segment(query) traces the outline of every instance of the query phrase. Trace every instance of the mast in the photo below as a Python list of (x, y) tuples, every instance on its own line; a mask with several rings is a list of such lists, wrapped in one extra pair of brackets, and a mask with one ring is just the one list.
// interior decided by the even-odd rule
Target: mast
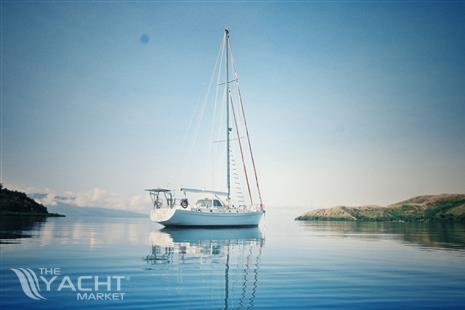
[(226, 59), (225, 66), (226, 100), (226, 129), (227, 151), (226, 149), (227, 157), (227, 198), (229, 203), (230, 197), (230, 130), (231, 132), (229, 117), (229, 92), (230, 94), (229, 87), (229, 45), (229, 30), (225, 28), (225, 43)]

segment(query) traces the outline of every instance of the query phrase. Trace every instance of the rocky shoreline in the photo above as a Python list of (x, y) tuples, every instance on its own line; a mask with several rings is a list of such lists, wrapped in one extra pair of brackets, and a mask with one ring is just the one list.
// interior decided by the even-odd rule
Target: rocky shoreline
[(0, 216), (17, 216), (40, 217), (63, 217), (66, 216), (61, 214), (55, 213), (50, 213), (45, 206), (28, 197), (25, 193), (17, 191), (13, 191), (5, 188), (0, 184)]

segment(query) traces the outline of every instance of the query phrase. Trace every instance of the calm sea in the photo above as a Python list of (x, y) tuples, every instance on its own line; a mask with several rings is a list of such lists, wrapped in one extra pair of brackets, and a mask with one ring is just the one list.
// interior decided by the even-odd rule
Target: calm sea
[(145, 218), (49, 218), (43, 221), (27, 221), (4, 217), (0, 221), (2, 236), (0, 282), (0, 309), (8, 309), (110, 307), (120, 306), (128, 308), (233, 309), (274, 308), (278, 309), (317, 308), (367, 309), (430, 308), (465, 308), (465, 226), (456, 224), (366, 223), (332, 222), (295, 222), (293, 213), (284, 211), (268, 211), (261, 228), (223, 229), (164, 229)]

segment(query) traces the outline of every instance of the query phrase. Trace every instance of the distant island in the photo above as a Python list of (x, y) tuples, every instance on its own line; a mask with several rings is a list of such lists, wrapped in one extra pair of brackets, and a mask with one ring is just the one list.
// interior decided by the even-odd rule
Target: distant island
[(95, 218), (99, 217), (114, 218), (147, 218), (147, 214), (138, 213), (125, 210), (121, 210), (105, 208), (93, 207), (82, 207), (69, 204), (60, 203), (53, 205), (47, 207), (49, 211), (54, 212), (61, 213), (65, 213), (67, 217), (71, 218), (78, 217), (90, 217)]
[(356, 207), (340, 206), (327, 209), (319, 209), (309, 211), (295, 219), (301, 221), (378, 221), (419, 222), (446, 221), (465, 222), (465, 194), (443, 194), (439, 195), (429, 195), (419, 196), (384, 207), (380, 206), (360, 206)]
[(5, 188), (0, 183), (0, 216), (14, 215), (19, 216), (33, 216), (48, 217), (52, 217), (65, 216), (57, 213), (49, 213), (46, 207), (32, 199), (22, 192), (9, 190)]

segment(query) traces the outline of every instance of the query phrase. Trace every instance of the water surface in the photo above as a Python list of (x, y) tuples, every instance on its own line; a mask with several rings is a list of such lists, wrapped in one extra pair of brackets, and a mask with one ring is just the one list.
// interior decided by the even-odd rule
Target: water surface
[[(465, 226), (457, 224), (368, 223), (332, 222), (295, 222), (289, 212), (269, 211), (261, 228), (221, 229), (164, 229), (145, 218), (49, 218), (41, 221), (21, 220), (3, 217), (0, 221), (1, 238), (0, 303), (1, 308), (23, 307), (32, 308), (79, 308), (87, 306), (104, 307), (209, 309), (298, 308), (323, 307), (365, 309), (394, 308), (465, 308)], [(123, 276), (120, 292), (124, 293), (124, 300), (77, 300), (78, 289), (64, 288), (58, 290), (58, 281), (65, 276), (69, 277), (75, 287), (80, 276), (97, 276), (102, 280), (109, 276)], [(40, 267), (60, 268), (60, 274), (49, 292), (39, 277), (38, 282), (39, 293), (47, 300), (35, 300), (26, 296), (15, 273), (10, 268), (29, 268), (40, 277)], [(85, 278), (83, 285), (89, 288), (93, 279)], [(116, 292), (114, 282), (110, 292)], [(104, 285), (98, 288), (105, 292)]]

